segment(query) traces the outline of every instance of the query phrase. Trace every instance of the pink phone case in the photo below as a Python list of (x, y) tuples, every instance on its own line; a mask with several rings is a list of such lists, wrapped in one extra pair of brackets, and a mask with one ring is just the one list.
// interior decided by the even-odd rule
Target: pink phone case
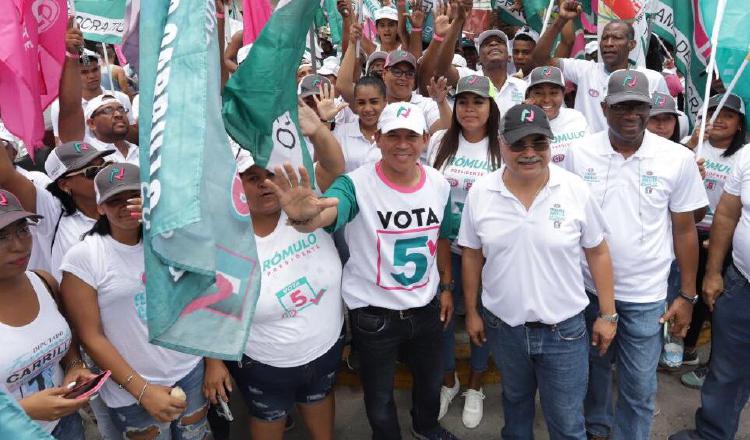
[(80, 395), (75, 397), (75, 399), (84, 399), (98, 392), (98, 391), (108, 379), (111, 375), (111, 371), (106, 370), (101, 378), (97, 384), (91, 389)]

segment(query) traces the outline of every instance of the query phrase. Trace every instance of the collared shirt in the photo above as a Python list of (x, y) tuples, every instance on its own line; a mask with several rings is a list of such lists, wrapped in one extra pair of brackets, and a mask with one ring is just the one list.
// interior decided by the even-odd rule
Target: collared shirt
[(432, 127), (432, 125), (440, 119), (440, 111), (438, 105), (432, 98), (423, 96), (417, 92), (413, 92), (410, 101), (410, 103), (419, 107), (423, 112), (428, 130)]
[(588, 304), (580, 262), (583, 256), (582, 248), (596, 247), (603, 241), (607, 232), (606, 222), (587, 185), (577, 176), (556, 166), (549, 166), (549, 181), (539, 193), (528, 210), (508, 189), (502, 179), (504, 166), (476, 181), (469, 192), (464, 206), (458, 240), (460, 246), (481, 250), (486, 260), (482, 270), (482, 305), (512, 327), (527, 322), (542, 322), (548, 324), (556, 324), (581, 312)]
[[(580, 176), (588, 183), (610, 226), (608, 241), (615, 274), (615, 296), (617, 300), (639, 303), (660, 301), (666, 297), (668, 275), (671, 263), (674, 258), (671, 213), (690, 212), (708, 205), (708, 200), (693, 154), (684, 147), (646, 131), (640, 148), (626, 159), (612, 148), (607, 130), (583, 138), (569, 148), (562, 166)], [(586, 286), (593, 291), (594, 285), (587, 266), (584, 260)]]
[[(577, 90), (574, 108), (583, 113), (587, 120), (592, 133), (607, 129), (608, 125), (601, 108), (601, 103), (607, 94), (609, 77), (610, 73), (606, 69), (604, 64), (588, 60), (572, 59), (561, 59), (560, 67), (566, 79), (577, 85)], [(633, 69), (640, 71), (646, 75), (649, 81), (649, 91), (651, 95), (656, 91), (666, 94), (670, 94), (662, 74), (646, 68), (637, 67)]]
[(129, 163), (140, 167), (139, 156), (139, 147), (136, 145), (123, 140), (128, 147), (127, 155), (125, 155), (112, 143), (106, 143), (92, 136), (87, 136), (85, 141), (98, 150), (115, 149), (114, 153), (105, 157), (105, 160), (118, 163)]
[[(135, 115), (133, 114), (130, 100), (128, 96), (122, 92), (118, 91), (113, 92), (102, 88), (102, 94), (106, 94), (113, 95), (128, 111), (128, 120), (130, 125), (135, 124)], [(59, 118), (60, 108), (59, 99), (57, 99), (50, 105), (51, 119), (54, 136), (59, 137)], [(81, 101), (84, 111), (88, 101), (82, 98)], [(87, 125), (85, 125), (85, 133), (88, 137), (91, 133)]]
[(359, 126), (359, 120), (353, 122), (341, 124), (337, 124), (333, 132), (334, 137), (339, 141), (342, 149), (345, 161), (345, 172), (353, 171), (366, 163), (379, 161), (380, 155), (370, 151), (375, 150), (380, 151), (374, 140), (371, 142), (363, 135)]
[[(502, 87), (498, 90), (495, 99), (501, 114), (504, 115), (510, 108), (523, 102), (528, 84), (525, 80), (514, 77), (508, 74), (505, 82)], [(469, 68), (458, 67), (457, 70), (460, 78), (471, 75), (484, 75), (481, 70), (475, 71)]]
[(744, 277), (750, 279), (750, 150), (747, 146), (735, 154), (738, 156), (735, 166), (724, 186), (724, 191), (728, 194), (741, 198), (742, 206), (741, 215), (733, 236), (733, 248), (732, 255), (734, 263)]

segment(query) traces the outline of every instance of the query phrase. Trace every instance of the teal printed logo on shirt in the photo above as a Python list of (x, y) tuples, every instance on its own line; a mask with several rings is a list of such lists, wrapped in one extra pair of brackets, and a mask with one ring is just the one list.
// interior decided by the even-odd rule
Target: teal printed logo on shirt
[(549, 213), (549, 220), (553, 222), (553, 226), (555, 229), (559, 229), (563, 221), (565, 221), (566, 215), (565, 209), (560, 206), (562, 205), (556, 203), (550, 208)]
[(317, 242), (317, 237), (315, 233), (309, 233), (306, 237), (288, 245), (286, 248), (278, 250), (271, 256), (263, 261), (262, 267), (263, 271), (276, 271), (282, 264), (289, 265), (291, 260), (298, 259), (310, 254), (320, 248)]
[(134, 304), (137, 316), (141, 321), (145, 323), (147, 319), (146, 308), (147, 301), (145, 288), (145, 284), (146, 280), (145, 277), (145, 273), (142, 273), (140, 278), (141, 278), (142, 287), (145, 289), (134, 296)]
[(285, 318), (298, 316), (297, 314), (311, 306), (315, 306), (319, 304), (326, 290), (326, 289), (315, 290), (305, 276), (301, 277), (275, 294), (284, 311), (283, 317)]
[(641, 175), (641, 185), (645, 190), (646, 194), (651, 194), (653, 190), (658, 184), (658, 178), (654, 175), (653, 171), (648, 170), (644, 175)]
[(589, 183), (596, 183), (600, 182), (600, 180), (596, 172), (593, 168), (587, 168), (584, 172), (583, 176), (583, 180)]

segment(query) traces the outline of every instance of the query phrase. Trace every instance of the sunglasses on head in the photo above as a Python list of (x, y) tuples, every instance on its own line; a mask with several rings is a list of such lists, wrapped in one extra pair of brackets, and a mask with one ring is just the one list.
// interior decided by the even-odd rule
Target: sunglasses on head
[(103, 169), (105, 165), (92, 165), (87, 167), (86, 167), (74, 172), (68, 174), (64, 177), (71, 177), (75, 176), (80, 175), (88, 179), (94, 179), (100, 170)]

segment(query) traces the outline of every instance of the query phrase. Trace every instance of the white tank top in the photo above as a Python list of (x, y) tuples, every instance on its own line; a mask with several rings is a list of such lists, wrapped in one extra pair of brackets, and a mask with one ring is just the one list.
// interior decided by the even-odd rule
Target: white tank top
[[(39, 312), (32, 322), (19, 328), (0, 323), (0, 339), (2, 346), (0, 353), (0, 375), (3, 385), (17, 401), (43, 390), (62, 385), (63, 372), (59, 362), (69, 349), (71, 342), (71, 331), (66, 321), (60, 313), (54, 300), (39, 276), (32, 272), (25, 272), (31, 282), (39, 304)], [(48, 432), (52, 432), (58, 421), (36, 421)]]

